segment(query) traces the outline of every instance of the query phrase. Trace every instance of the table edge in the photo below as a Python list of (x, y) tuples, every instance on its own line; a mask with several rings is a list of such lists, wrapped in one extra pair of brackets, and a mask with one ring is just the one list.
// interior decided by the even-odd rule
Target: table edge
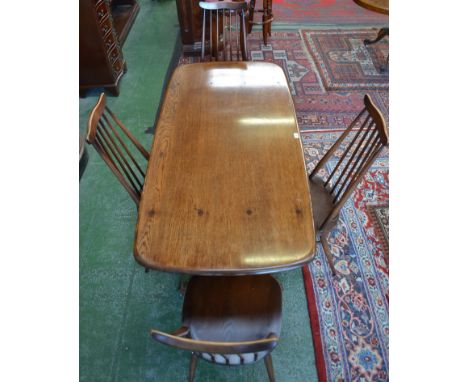
[(382, 14), (387, 15), (389, 15), (389, 9), (379, 8), (364, 2), (361, 0), (354, 0), (355, 3), (363, 8)]
[(317, 254), (315, 240), (314, 244), (309, 252), (303, 259), (283, 265), (277, 265), (265, 267), (247, 268), (203, 268), (183, 267), (183, 268), (168, 266), (162, 266), (154, 263), (150, 264), (146, 262), (143, 258), (139, 257), (135, 245), (134, 248), (134, 258), (136, 262), (145, 268), (165, 272), (198, 275), (213, 276), (234, 275), (232, 276), (267, 274), (285, 271), (301, 267), (302, 266), (311, 262)]

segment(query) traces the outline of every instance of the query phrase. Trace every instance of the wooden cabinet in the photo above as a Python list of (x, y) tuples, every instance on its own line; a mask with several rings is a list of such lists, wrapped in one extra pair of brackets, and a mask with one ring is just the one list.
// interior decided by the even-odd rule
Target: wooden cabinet
[(183, 46), (183, 51), (185, 55), (193, 55), (200, 54), (201, 50), (202, 21), (202, 11), (199, 5), (199, 0), (176, 0), (180, 31), (181, 38)]
[(84, 96), (88, 88), (102, 87), (108, 89), (113, 95), (118, 95), (119, 80), (126, 70), (126, 64), (122, 52), (122, 47), (139, 9), (138, 3), (134, 0), (80, 0), (79, 16), (80, 20), (80, 50), (79, 54), (80, 96)]

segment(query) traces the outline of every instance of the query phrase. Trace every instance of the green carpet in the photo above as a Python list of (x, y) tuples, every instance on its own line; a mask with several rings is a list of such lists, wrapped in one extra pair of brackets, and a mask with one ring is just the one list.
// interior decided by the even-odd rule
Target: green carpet
[[(133, 201), (94, 150), (88, 146), (89, 161), (80, 182), (80, 381), (185, 381), (188, 375), (189, 353), (164, 346), (153, 341), (148, 334), (151, 327), (169, 331), (179, 326), (182, 299), (177, 292), (178, 275), (153, 271), (146, 273), (133, 259), (132, 251), (137, 212)], [(108, 97), (108, 104), (145, 147), (150, 148), (153, 136), (144, 131), (154, 123), (166, 75), (178, 37), (178, 25), (175, 0), (141, 0), (139, 14), (123, 48), (123, 53), (128, 65), (128, 71), (121, 80), (120, 97)], [(304, 289), (300, 269), (276, 274), (283, 288), (283, 328), (280, 343), (273, 353), (273, 359), (277, 381), (316, 381), (317, 377)], [(196, 377), (196, 381), (267, 381), (268, 377), (263, 362), (241, 367), (223, 367), (199, 361)], [(89, 111), (95, 103), (100, 90), (96, 90), (80, 101), (80, 133), (84, 132)]]

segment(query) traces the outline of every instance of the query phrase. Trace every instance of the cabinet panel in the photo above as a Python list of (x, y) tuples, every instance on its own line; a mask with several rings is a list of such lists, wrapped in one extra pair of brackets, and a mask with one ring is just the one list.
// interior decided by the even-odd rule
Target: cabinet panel
[(80, 45), (80, 96), (85, 95), (86, 89), (100, 87), (108, 88), (113, 94), (118, 94), (118, 83), (126, 67), (121, 48), (139, 10), (139, 6), (136, 0), (80, 0), (80, 33), (79, 37)]

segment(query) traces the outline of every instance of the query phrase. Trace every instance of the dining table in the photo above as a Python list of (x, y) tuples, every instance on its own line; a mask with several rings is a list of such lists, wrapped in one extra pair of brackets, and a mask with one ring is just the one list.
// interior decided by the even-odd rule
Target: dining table
[(178, 66), (174, 71), (169, 82), (155, 127), (155, 134), (139, 206), (134, 245), (134, 258), (146, 268), (185, 274), (215, 275), (240, 275), (270, 273), (291, 269), (311, 261), (315, 253), (316, 239), (306, 166), (293, 102), (286, 77), (281, 67), (273, 63), (263, 62), (202, 62)]

